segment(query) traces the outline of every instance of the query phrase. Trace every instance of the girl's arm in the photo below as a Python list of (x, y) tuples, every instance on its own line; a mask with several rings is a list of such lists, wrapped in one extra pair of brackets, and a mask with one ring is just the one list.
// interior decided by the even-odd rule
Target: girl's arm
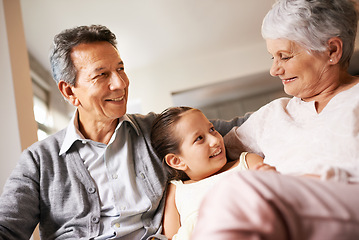
[(276, 168), (267, 164), (263, 163), (263, 158), (260, 156), (256, 154), (252, 153), (248, 153), (246, 156), (246, 161), (249, 169), (256, 170), (269, 170), (276, 171)]
[(166, 197), (164, 213), (163, 218), (163, 233), (168, 239), (172, 239), (172, 238), (178, 231), (180, 227), (180, 216), (177, 209), (175, 202), (175, 196), (176, 186), (173, 184), (169, 184), (167, 191), (167, 195)]

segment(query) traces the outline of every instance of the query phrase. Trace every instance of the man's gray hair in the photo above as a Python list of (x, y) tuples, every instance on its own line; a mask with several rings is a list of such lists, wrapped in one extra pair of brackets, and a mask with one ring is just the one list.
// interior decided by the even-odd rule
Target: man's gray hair
[(52, 74), (54, 79), (58, 84), (61, 79), (74, 86), (76, 83), (76, 76), (77, 72), (72, 61), (71, 56), (72, 49), (76, 46), (83, 43), (89, 43), (105, 41), (111, 43), (116, 49), (116, 38), (115, 34), (110, 31), (107, 27), (99, 25), (93, 25), (89, 26), (82, 26), (64, 30), (60, 33), (54, 37), (53, 46), (50, 55), (50, 59)]

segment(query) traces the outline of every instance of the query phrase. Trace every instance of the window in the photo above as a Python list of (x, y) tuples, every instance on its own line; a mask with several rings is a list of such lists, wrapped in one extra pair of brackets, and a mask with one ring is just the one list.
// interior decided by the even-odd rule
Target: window
[(48, 84), (43, 80), (35, 73), (31, 71), (32, 82), (33, 88), (34, 113), (35, 119), (38, 126), (38, 130), (37, 132), (38, 136), (38, 140), (42, 140), (52, 133), (53, 127), (53, 120), (50, 114), (48, 103), (49, 101), (49, 96), (50, 88)]

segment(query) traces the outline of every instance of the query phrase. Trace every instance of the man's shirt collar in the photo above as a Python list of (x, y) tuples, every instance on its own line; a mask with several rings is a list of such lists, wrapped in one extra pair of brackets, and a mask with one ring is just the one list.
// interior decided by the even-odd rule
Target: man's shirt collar
[[(82, 141), (92, 141), (89, 139), (85, 139), (81, 132), (79, 131), (78, 116), (78, 110), (76, 110), (66, 130), (66, 132), (65, 137), (60, 150), (59, 155), (61, 155), (67, 152), (70, 148), (77, 140)], [(128, 117), (126, 113), (125, 115), (120, 118), (119, 117), (119, 122), (114, 132), (115, 133), (117, 133), (118, 129), (121, 127), (123, 122), (128, 122), (130, 126), (134, 129), (138, 136), (139, 132), (137, 127), (136, 126), (129, 117)], [(111, 137), (110, 144), (113, 140), (113, 138), (115, 134)]]

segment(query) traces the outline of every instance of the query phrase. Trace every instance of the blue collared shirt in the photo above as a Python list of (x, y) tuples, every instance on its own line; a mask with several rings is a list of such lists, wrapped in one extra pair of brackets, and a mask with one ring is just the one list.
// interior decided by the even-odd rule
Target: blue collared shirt
[(129, 131), (133, 130), (138, 134), (138, 130), (129, 118), (125, 115), (119, 119), (119, 122), (108, 144), (99, 143), (83, 137), (78, 127), (78, 112), (76, 111), (67, 129), (64, 141), (59, 154), (65, 154), (73, 144), (77, 149), (85, 165), (96, 184), (101, 203), (101, 235), (113, 238), (127, 236), (120, 239), (139, 239), (144, 233), (143, 224), (141, 220), (142, 214), (148, 210), (151, 205), (150, 201), (139, 184), (135, 182), (136, 176), (134, 169), (134, 164), (132, 154), (133, 151)]

